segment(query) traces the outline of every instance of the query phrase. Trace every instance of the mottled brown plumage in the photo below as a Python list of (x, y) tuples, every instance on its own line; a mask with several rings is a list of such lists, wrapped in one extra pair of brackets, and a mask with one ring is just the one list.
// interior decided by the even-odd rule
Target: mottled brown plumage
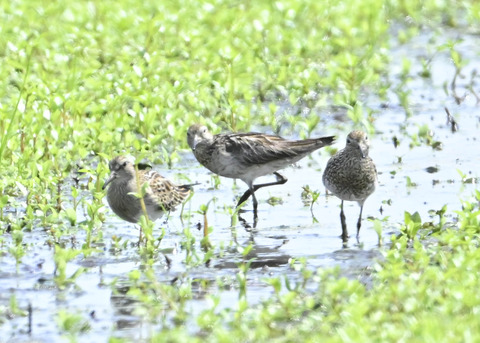
[(161, 217), (166, 211), (170, 211), (183, 202), (189, 194), (191, 190), (191, 185), (176, 185), (156, 172), (151, 170), (138, 170), (138, 183), (136, 177), (134, 164), (126, 158), (122, 156), (118, 156), (111, 160), (109, 164), (111, 174), (108, 180), (104, 184), (103, 188), (109, 187), (107, 193), (107, 200), (112, 210), (121, 218), (132, 223), (137, 223), (143, 213), (141, 206), (140, 200), (131, 193), (139, 193), (138, 185), (140, 185), (140, 190), (144, 183), (149, 183), (144, 197), (144, 201), (148, 216), (151, 220), (155, 220)]
[(369, 150), (368, 137), (363, 131), (352, 131), (348, 136), (346, 142), (346, 147), (332, 156), (328, 162), (322, 179), (326, 189), (341, 199), (341, 208), (342, 238), (346, 242), (348, 235), (343, 208), (343, 201), (357, 201), (360, 207), (360, 213), (357, 224), (357, 237), (358, 237), (361, 225), (361, 220), (364, 202), (375, 190), (377, 183), (377, 171), (374, 162), (368, 155)]
[[(257, 202), (254, 192), (262, 187), (284, 183), (288, 180), (276, 171), (295, 163), (310, 153), (322, 147), (332, 144), (334, 140), (334, 136), (313, 139), (297, 140), (287, 140), (279, 136), (252, 132), (248, 133), (232, 133), (212, 135), (205, 126), (194, 124), (188, 130), (187, 135), (188, 143), (198, 161), (209, 170), (221, 176), (240, 179), (246, 183), (249, 188), (240, 199), (237, 206), (247, 200), (251, 194), (253, 198), (254, 212), (257, 208)], [(257, 178), (272, 173), (277, 176), (277, 181), (253, 186), (253, 181)]]

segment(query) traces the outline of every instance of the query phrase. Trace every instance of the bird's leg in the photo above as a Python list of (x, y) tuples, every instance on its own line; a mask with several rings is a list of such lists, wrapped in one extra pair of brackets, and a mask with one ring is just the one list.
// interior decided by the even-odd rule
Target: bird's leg
[[(238, 206), (247, 200), (254, 192), (260, 188), (268, 186), (277, 185), (286, 183), (289, 180), (277, 172), (272, 173), (276, 176), (277, 180), (278, 181), (261, 184), (255, 185), (254, 184), (252, 189), (249, 188), (242, 196), (238, 202), (237, 205)], [(254, 196), (254, 208), (256, 207), (255, 204), (256, 200)]]
[(343, 242), (347, 242), (348, 240), (348, 233), (347, 229), (346, 220), (343, 209), (343, 205), (344, 201), (342, 199), (341, 204), (341, 211), (340, 215), (342, 228), (342, 238)]
[(254, 191), (252, 192), (253, 204), (253, 210), (256, 214), (257, 213), (257, 209), (258, 205), (257, 197), (256, 197), (254, 192), (256, 191)]
[(360, 212), (357, 224), (357, 239), (359, 236), (359, 232), (360, 232), (362, 216), (363, 209), (363, 205), (364, 204), (360, 205)]
[[(253, 192), (250, 188), (250, 185), (247, 190), (245, 192), (240, 199), (239, 201), (238, 199), (237, 207), (244, 203), (250, 196), (251, 195), (255, 192), (255, 186), (251, 187), (253, 188)], [(255, 207), (255, 204), (257, 201), (254, 194), (253, 199), (253, 207)]]
[[(254, 193), (254, 189), (252, 192), (250, 189), (250, 187), (253, 189), (253, 186), (250, 186), (249, 185), (249, 190), (245, 193), (241, 200), (237, 205), (238, 206), (242, 203), (242, 199), (244, 202), (248, 197), (251, 193), (253, 200), (253, 213), (254, 211), (253, 217), (253, 229), (255, 229), (258, 221), (257, 209), (258, 207), (258, 202)], [(241, 211), (238, 212), (238, 217), (243, 226), (248, 230), (246, 231), (250, 231), (252, 228), (246, 221), (246, 220), (241, 217), (240, 213)], [(245, 194), (249, 194), (246, 198), (245, 195)], [(245, 198), (244, 200), (243, 197), (245, 197)]]
[(258, 202), (254, 193), (254, 191), (252, 191), (251, 194), (252, 194), (253, 204), (254, 213), (256, 214), (257, 213), (258, 203)]
[(239, 200), (237, 204), (237, 208), (239, 206), (249, 198), (252, 193), (251, 192), (249, 188), (242, 196)]
[(253, 226), (255, 229), (258, 219), (257, 211), (258, 205), (258, 203), (255, 195), (253, 190), (252, 195), (253, 201), (254, 219)]
[(257, 185), (259, 186), (258, 188), (265, 186), (274, 185), (283, 184), (287, 182), (288, 180), (288, 179), (279, 173), (277, 172), (272, 173), (276, 176), (277, 180), (276, 182), (273, 182), (265, 184)]

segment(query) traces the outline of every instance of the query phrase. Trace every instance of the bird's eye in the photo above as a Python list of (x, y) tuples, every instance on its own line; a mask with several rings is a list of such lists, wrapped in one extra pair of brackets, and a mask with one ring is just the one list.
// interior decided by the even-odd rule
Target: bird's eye
[(124, 162), (122, 166), (125, 167), (126, 167), (127, 163), (128, 162)]
[(351, 139), (349, 138), (347, 138), (347, 144), (350, 144), (351, 143)]

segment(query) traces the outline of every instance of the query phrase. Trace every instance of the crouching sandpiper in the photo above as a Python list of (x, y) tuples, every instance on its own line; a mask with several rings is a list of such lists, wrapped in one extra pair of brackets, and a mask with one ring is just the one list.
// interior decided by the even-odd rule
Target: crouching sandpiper
[(111, 173), (109, 178), (103, 186), (104, 190), (108, 185), (107, 200), (114, 213), (124, 220), (133, 223), (137, 223), (143, 213), (140, 199), (131, 193), (138, 193), (143, 184), (147, 183), (146, 193), (143, 198), (148, 217), (153, 221), (162, 217), (164, 213), (172, 210), (184, 201), (190, 193), (191, 189), (191, 185), (176, 185), (153, 170), (138, 170), (138, 180), (137, 182), (135, 166), (130, 160), (123, 156), (114, 157), (109, 163)]
[[(195, 124), (189, 127), (187, 134), (188, 143), (199, 163), (214, 173), (224, 177), (240, 179), (246, 183), (249, 188), (238, 201), (237, 206), (243, 203), (251, 195), (253, 199), (254, 215), (256, 217), (258, 203), (254, 193), (258, 188), (286, 183), (287, 179), (276, 171), (295, 163), (315, 150), (332, 144), (335, 138), (332, 136), (312, 139), (296, 140), (287, 140), (279, 136), (253, 132), (245, 133), (229, 133), (213, 135), (208, 131), (207, 127), (199, 124)], [(273, 173), (278, 181), (254, 185), (253, 183), (256, 178)]]
[(347, 137), (345, 148), (339, 151), (333, 156), (329, 160), (323, 174), (323, 182), (328, 191), (341, 199), (341, 211), (340, 215), (342, 228), (342, 239), (345, 243), (348, 239), (348, 234), (343, 207), (344, 201), (357, 201), (360, 207), (360, 212), (357, 224), (357, 238), (358, 238), (361, 226), (363, 206), (366, 199), (375, 191), (377, 184), (377, 171), (373, 160), (368, 156), (369, 150), (369, 144), (367, 134), (361, 131), (356, 130), (349, 133)]

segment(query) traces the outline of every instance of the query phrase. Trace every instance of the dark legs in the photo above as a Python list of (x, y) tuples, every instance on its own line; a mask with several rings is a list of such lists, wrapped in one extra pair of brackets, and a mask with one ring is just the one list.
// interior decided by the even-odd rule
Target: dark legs
[(257, 210), (258, 204), (256, 197), (254, 193), (255, 192), (255, 188), (254, 187), (253, 191), (249, 189), (250, 193), (251, 193), (253, 202), (254, 216), (254, 226), (255, 228), (258, 220)]
[(254, 218), (254, 226), (255, 228), (258, 220), (257, 210), (258, 206), (258, 202), (255, 195), (255, 191), (263, 187), (282, 184), (286, 183), (289, 180), (277, 172), (274, 172), (275, 177), (276, 175), (277, 181), (256, 185), (249, 185), (249, 189), (245, 192), (239, 200), (237, 204), (237, 207), (247, 200), (251, 195), (252, 197), (253, 202)]
[(277, 185), (286, 183), (289, 180), (277, 172), (274, 172), (275, 177), (276, 175), (277, 181), (273, 182), (256, 185), (254, 185), (245, 192), (240, 199), (237, 204), (237, 206), (238, 206), (244, 202), (252, 195), (254, 208), (254, 212), (258, 211), (257, 210), (258, 203), (256, 198), (254, 192), (260, 188), (268, 186)]
[(361, 204), (360, 207), (360, 212), (359, 217), (357, 223), (357, 239), (359, 238), (359, 234), (361, 226), (362, 215), (363, 209), (363, 204)]
[[(348, 241), (348, 233), (347, 228), (346, 221), (343, 209), (343, 205), (344, 201), (342, 199), (341, 204), (341, 211), (340, 215), (342, 228), (342, 234), (341, 236), (344, 243)], [(363, 208), (363, 202), (359, 202), (360, 208), (360, 212), (359, 217), (357, 223), (357, 234), (356, 236), (358, 241), (362, 218)]]
[(341, 236), (344, 243), (348, 241), (348, 232), (346, 223), (346, 219), (344, 214), (343, 207), (344, 202), (342, 199), (341, 204), (341, 209), (340, 216), (342, 228), (342, 234)]

